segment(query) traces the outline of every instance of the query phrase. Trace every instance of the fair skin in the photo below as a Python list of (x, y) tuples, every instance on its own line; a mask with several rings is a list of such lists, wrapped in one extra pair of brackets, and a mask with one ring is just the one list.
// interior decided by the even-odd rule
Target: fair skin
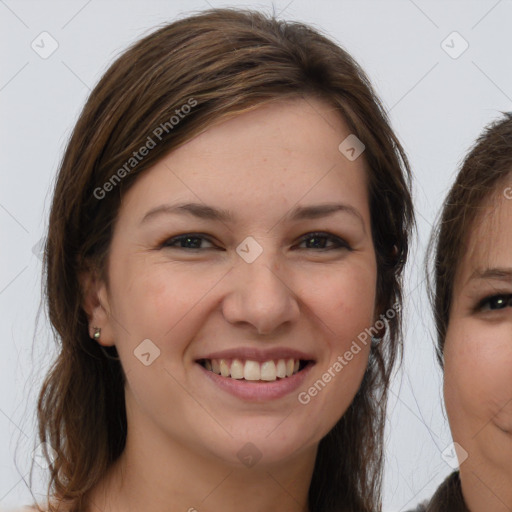
[[(310, 388), (350, 347), (354, 339), (375, 321), (376, 261), (371, 232), (366, 165), (363, 156), (349, 162), (337, 147), (352, 132), (330, 105), (312, 98), (266, 104), (210, 127), (143, 173), (124, 197), (115, 226), (108, 262), (109, 285), (90, 275), (84, 282), (91, 337), (95, 326), (101, 327), (101, 345), (116, 346), (127, 380), (125, 391), (128, 425), (127, 448), (104, 480), (92, 490), (90, 512), (163, 512), (171, 509), (194, 512), (279, 510), (283, 512), (307, 512), (307, 496), (318, 444), (344, 413), (358, 390), (368, 362), (369, 343), (307, 404), (299, 403), (298, 394)], [(223, 351), (227, 359), (277, 359), (292, 352), (306, 361), (296, 375), (272, 380), (247, 381), (214, 374), (203, 366), (204, 360)], [(193, 202), (232, 212), (233, 221), (200, 218), (192, 214), (156, 213), (143, 220), (148, 212), (162, 205)], [(290, 219), (296, 207), (342, 203), (338, 211), (301, 219)], [(261, 254), (249, 264), (235, 249), (250, 235), (262, 249)], [(159, 356), (147, 366), (133, 353), (145, 338), (161, 351)], [(250, 466), (237, 454), (242, 448), (242, 454), (258, 461)], [(190, 240), (169, 240), (187, 233)], [(284, 381), (299, 383), (280, 388)]]
[(451, 312), (444, 350), (445, 366), (445, 401), (453, 438), (468, 454), (467, 459), (460, 460), (460, 474), (464, 499), (471, 512), (504, 512), (512, 510), (512, 274), (512, 202), (503, 196), (503, 186), (485, 202), (482, 214), (478, 216), (469, 237), (468, 246), (456, 275)]

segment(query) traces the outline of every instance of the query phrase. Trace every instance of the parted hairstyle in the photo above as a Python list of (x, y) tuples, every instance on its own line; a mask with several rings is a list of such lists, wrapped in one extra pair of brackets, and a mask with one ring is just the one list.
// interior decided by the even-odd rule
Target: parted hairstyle
[[(369, 363), (358, 393), (342, 418), (320, 443), (308, 497), (310, 512), (380, 511), (383, 458), (383, 437), (387, 392), (392, 368), (401, 355), (402, 331), (400, 307), (402, 296), (402, 275), (414, 220), (410, 190), (411, 175), (407, 158), (369, 81), (359, 66), (338, 44), (308, 25), (280, 20), (256, 11), (233, 9), (209, 9), (169, 23), (136, 42), (112, 64), (90, 94), (64, 152), (55, 185), (44, 257), (44, 293), (59, 353), (46, 376), (38, 400), (39, 441), (50, 444), (57, 457), (48, 457), (49, 473), (48, 495), (65, 502), (72, 512), (82, 510), (87, 504), (87, 494), (124, 450), (127, 428), (124, 394), (125, 377), (115, 347), (103, 347), (91, 341), (78, 274), (95, 268), (108, 285), (106, 260), (121, 199), (139, 175), (169, 153), (214, 124), (273, 101), (295, 98), (321, 98), (335, 109), (365, 146), (363, 155), (368, 167), (368, 187), (373, 239), (377, 263), (376, 312), (381, 315), (393, 307), (396, 313), (387, 317), (382, 343), (372, 345)], [(141, 147), (148, 144), (149, 135), (156, 144), (136, 163), (130, 160)]]

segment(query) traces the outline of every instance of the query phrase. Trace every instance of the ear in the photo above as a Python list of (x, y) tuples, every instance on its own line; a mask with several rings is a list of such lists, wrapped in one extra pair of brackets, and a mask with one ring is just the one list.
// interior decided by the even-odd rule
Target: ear
[(114, 337), (113, 325), (108, 298), (108, 292), (106, 284), (98, 275), (97, 271), (91, 269), (80, 273), (79, 278), (82, 294), (82, 306), (89, 320), (89, 335), (94, 341), (95, 328), (101, 328), (100, 338), (95, 341), (104, 346), (115, 346)]

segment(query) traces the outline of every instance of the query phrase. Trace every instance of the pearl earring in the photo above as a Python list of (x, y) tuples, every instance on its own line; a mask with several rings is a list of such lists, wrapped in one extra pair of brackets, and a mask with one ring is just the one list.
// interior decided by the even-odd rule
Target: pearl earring
[(93, 337), (95, 341), (99, 340), (101, 332), (101, 328), (95, 327), (95, 331)]

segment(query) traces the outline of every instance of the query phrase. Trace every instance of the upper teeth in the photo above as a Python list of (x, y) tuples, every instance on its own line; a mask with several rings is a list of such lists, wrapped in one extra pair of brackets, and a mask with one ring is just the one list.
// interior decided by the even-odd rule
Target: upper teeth
[(289, 359), (269, 360), (262, 363), (251, 360), (244, 361), (239, 359), (228, 360), (222, 359), (205, 360), (204, 365), (206, 369), (224, 377), (230, 377), (236, 379), (243, 379), (253, 381), (263, 380), (266, 381), (274, 381), (278, 378), (290, 377), (299, 370), (300, 360), (291, 358)]

